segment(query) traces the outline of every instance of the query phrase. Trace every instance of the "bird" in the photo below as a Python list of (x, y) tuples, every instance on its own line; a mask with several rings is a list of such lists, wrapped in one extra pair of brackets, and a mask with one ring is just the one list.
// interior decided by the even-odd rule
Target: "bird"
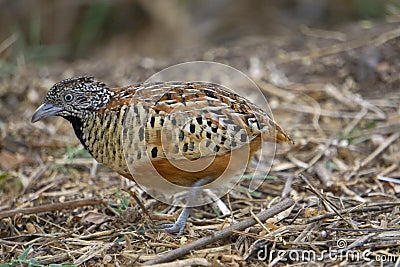
[(63, 80), (54, 84), (50, 89), (41, 104), (33, 114), (31, 122), (34, 123), (50, 116), (60, 116), (70, 122), (78, 139), (94, 159), (127, 178), (159, 192), (167, 191), (167, 184), (179, 188), (190, 188), (188, 206), (184, 207), (176, 222), (162, 228), (169, 233), (183, 233), (189, 214), (190, 205), (198, 195), (197, 188), (214, 181), (225, 174), (228, 179), (240, 169), (245, 168), (255, 152), (259, 150), (263, 141), (294, 143), (293, 139), (275, 122), (267, 112), (244, 97), (217, 83), (194, 81), (150, 82), (137, 83), (124, 87), (113, 88), (91, 76), (81, 76)]

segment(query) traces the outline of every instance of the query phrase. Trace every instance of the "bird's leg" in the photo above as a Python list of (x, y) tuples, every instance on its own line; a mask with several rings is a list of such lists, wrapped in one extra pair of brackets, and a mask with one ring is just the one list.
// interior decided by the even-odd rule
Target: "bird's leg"
[(190, 213), (190, 207), (193, 206), (195, 200), (197, 200), (200, 191), (201, 191), (200, 187), (205, 184), (209, 182), (211, 179), (210, 177), (206, 177), (195, 182), (192, 187), (187, 198), (188, 202), (186, 207), (184, 207), (177, 220), (174, 224), (164, 224), (160, 226), (162, 230), (163, 230), (169, 233), (178, 233), (177, 235), (179, 236), (183, 234), (186, 224), (188, 218)]

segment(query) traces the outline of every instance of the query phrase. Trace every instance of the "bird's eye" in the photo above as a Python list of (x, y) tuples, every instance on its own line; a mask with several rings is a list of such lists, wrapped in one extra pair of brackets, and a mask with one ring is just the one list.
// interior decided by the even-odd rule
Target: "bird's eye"
[(67, 93), (69, 94), (64, 95), (64, 100), (68, 102), (72, 101), (74, 97), (73, 96), (71, 93)]

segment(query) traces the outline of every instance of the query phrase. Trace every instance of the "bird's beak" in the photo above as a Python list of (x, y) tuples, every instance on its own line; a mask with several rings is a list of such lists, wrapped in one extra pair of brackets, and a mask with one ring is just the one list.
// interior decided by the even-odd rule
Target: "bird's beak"
[(42, 104), (42, 105), (38, 107), (38, 108), (34, 113), (32, 117), (31, 122), (34, 123), (42, 119), (50, 116), (54, 116), (58, 114), (58, 112), (62, 111), (64, 109), (61, 107), (55, 106), (51, 104)]

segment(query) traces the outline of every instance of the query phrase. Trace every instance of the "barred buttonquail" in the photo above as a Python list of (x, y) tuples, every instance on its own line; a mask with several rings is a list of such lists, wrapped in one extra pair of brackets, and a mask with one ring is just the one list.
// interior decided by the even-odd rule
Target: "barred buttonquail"
[[(32, 116), (32, 123), (50, 116), (61, 116), (71, 122), (76, 135), (84, 146), (97, 161), (104, 164), (129, 179), (149, 181), (148, 186), (153, 186), (157, 190), (164, 190), (163, 185), (152, 184), (147, 160), (165, 180), (180, 186), (200, 186), (203, 179), (217, 179), (227, 168), (232, 152), (237, 151), (244, 155), (240, 160), (246, 164), (253, 153), (259, 149), (263, 140), (278, 142), (282, 141), (293, 143), (291, 139), (278, 124), (274, 122), (266, 112), (246, 99), (217, 84), (202, 82), (172, 82), (140, 83), (121, 88), (109, 88), (106, 84), (91, 77), (86, 76), (64, 80), (55, 84), (49, 91), (42, 104)], [(189, 209), (184, 208), (177, 222), (166, 230), (170, 232), (182, 232), (185, 227)], [(192, 162), (193, 166), (198, 162), (205, 161), (211, 158), (211, 163), (206, 167), (193, 172), (179, 166), (179, 162)], [(248, 146), (248, 153), (239, 152)]]

